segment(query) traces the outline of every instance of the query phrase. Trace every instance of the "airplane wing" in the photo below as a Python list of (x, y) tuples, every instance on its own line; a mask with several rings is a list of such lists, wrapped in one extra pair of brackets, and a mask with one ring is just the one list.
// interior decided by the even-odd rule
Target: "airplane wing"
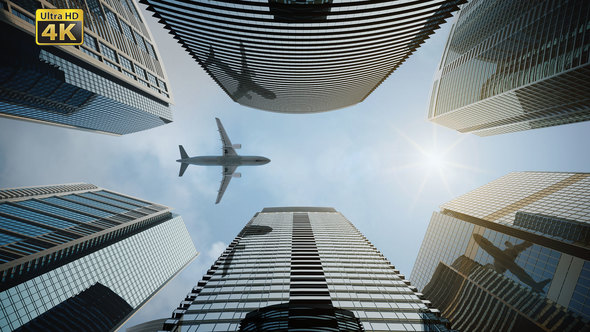
[(495, 271), (501, 274), (502, 274), (506, 271), (506, 267), (501, 264), (497, 261), (499, 260), (494, 259), (493, 268)]
[(252, 91), (263, 97), (263, 98), (273, 100), (271, 99), (276, 99), (276, 94), (273, 92), (253, 82), (253, 87), (252, 85), (251, 91)]
[(228, 185), (231, 180), (233, 174), (237, 168), (237, 166), (223, 166), (222, 180), (218, 194), (215, 204), (218, 204), (222, 198), (225, 191)]
[(525, 250), (529, 247), (532, 246), (532, 243), (528, 241), (524, 241), (518, 245), (512, 246), (504, 250), (504, 253), (513, 259), (516, 259), (521, 252)]
[[(216, 121), (223, 145), (222, 149), (223, 151), (223, 155), (237, 155), (227, 134), (221, 122), (217, 117)], [(229, 174), (231, 175), (235, 169)], [(225, 175), (225, 170), (224, 173)]]
[(230, 96), (236, 101), (240, 99), (242, 97), (246, 95), (249, 90), (245, 86), (245, 84), (241, 83), (239, 83), (237, 90)]

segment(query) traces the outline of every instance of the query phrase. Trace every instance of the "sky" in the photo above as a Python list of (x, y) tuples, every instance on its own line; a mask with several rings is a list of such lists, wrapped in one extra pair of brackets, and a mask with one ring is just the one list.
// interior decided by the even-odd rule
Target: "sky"
[[(590, 167), (590, 122), (573, 124), (488, 137), (463, 134), (427, 121), (427, 108), (435, 70), (438, 65), (450, 28), (450, 23), (444, 25), (361, 104), (339, 110), (315, 114), (281, 114), (251, 109), (233, 102), (152, 17), (144, 11), (167, 71), (174, 99), (174, 123), (141, 132), (117, 137), (10, 119), (0, 118), (0, 187), (5, 188), (79, 182), (84, 182), (172, 207), (176, 213), (182, 216), (200, 255), (124, 325), (123, 329), (152, 319), (168, 317), (226, 247), (256, 212), (271, 206), (332, 206), (348, 219), (408, 278), (432, 213), (446, 202), (513, 171), (563, 171), (588, 172)], [(214, 204), (221, 177), (221, 167), (189, 166), (183, 177), (179, 178), (178, 145), (182, 144), (190, 156), (220, 154), (221, 144), (214, 117), (220, 118), (232, 142), (243, 144), (239, 154), (264, 156), (273, 160), (265, 166), (238, 168), (243, 177), (232, 180), (220, 204)]]

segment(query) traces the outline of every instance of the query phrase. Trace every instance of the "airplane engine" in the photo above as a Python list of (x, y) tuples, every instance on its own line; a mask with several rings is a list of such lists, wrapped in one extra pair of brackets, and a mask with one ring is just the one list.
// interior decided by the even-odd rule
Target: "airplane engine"
[(235, 149), (241, 149), (242, 145), (240, 144), (234, 144), (231, 146)]
[(241, 178), (242, 175), (240, 175), (242, 174), (237, 172), (233, 174), (232, 173), (232, 177), (237, 178)]

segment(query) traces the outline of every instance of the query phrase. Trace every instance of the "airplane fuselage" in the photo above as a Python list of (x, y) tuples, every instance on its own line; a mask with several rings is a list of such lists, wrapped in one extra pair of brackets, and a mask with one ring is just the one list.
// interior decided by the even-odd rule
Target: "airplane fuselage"
[(194, 165), (209, 166), (252, 166), (263, 165), (269, 163), (270, 159), (260, 156), (249, 156), (229, 155), (224, 156), (199, 156), (188, 158), (182, 159), (178, 159), (177, 162), (186, 163)]
[(494, 265), (495, 265), (506, 270), (508, 270), (518, 277), (522, 281), (533, 288), (533, 290), (542, 291), (532, 277), (521, 267), (514, 261), (516, 257), (512, 257), (497, 247), (490, 241), (482, 236), (478, 234), (473, 234), (473, 237), (480, 247), (494, 258)]

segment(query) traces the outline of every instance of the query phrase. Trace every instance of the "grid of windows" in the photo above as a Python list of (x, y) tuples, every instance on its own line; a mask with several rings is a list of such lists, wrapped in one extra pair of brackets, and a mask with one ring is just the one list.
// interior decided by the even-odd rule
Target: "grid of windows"
[[(293, 301), (330, 301), (336, 307), (352, 311), (361, 322), (366, 330), (381, 331), (421, 331), (429, 328), (424, 318), (429, 308), (405, 278), (362, 235), (350, 222), (337, 212), (262, 212), (255, 216), (228, 247), (173, 315), (174, 319), (163, 325), (168, 329), (178, 325), (184, 331), (238, 331), (240, 321), (252, 310)], [(303, 227), (300, 222), (295, 220), (305, 214), (311, 228)]]
[(114, 62), (118, 63), (118, 59), (115, 51), (111, 48), (101, 43), (101, 48), (103, 52), (103, 53), (108, 59), (113, 61)]
[(120, 31), (119, 22), (115, 14), (106, 7), (103, 7), (104, 10), (107, 18), (108, 23), (117, 31)]
[[(50, 189), (22, 189), (31, 192), (24, 200), (6, 202), (0, 201), (0, 235), (4, 229), (7, 236), (15, 236), (22, 235), (19, 241), (11, 241), (0, 246), (0, 261), (6, 263), (78, 238), (82, 238), (126, 222), (133, 222), (135, 218), (146, 217), (155, 217), (161, 214), (164, 207), (141, 201), (103, 190), (96, 187), (82, 184), (63, 187), (76, 192), (70, 194), (56, 189), (51, 197), (45, 197), (44, 193), (51, 193)], [(35, 237), (35, 242), (30, 242), (29, 237)], [(61, 255), (65, 258), (69, 255)]]
[(469, 241), (471, 236), (475, 229), (475, 225), (435, 212), (434, 212), (421, 245), (420, 249), (411, 274), (411, 280), (418, 289), (422, 290), (427, 285), (440, 261), (451, 266), (456, 258), (468, 252)]
[(529, 172), (515, 172), (504, 176), (471, 192), (442, 205), (441, 208), (459, 212), (487, 220), (512, 226), (518, 211), (541, 214), (561, 218), (570, 219), (585, 223), (590, 223), (590, 173), (557, 173)]
[(134, 311), (138, 309), (140, 304), (151, 297), (156, 291), (197, 255), (196, 251), (181, 217), (177, 216), (170, 220), (104, 248), (7, 290), (0, 292), (0, 331), (13, 330), (38, 316), (63, 301), (98, 282), (102, 283), (120, 296), (133, 307)]
[(589, 120), (588, 86), (585, 82), (590, 79), (590, 5), (587, 1), (575, 0), (554, 1), (550, 0), (529, 2), (476, 0), (465, 5), (453, 27), (435, 82), (429, 114), (430, 120), (463, 132), (471, 132), (482, 136)]
[(99, 52), (98, 47), (97, 41), (94, 37), (87, 33), (84, 33), (84, 45), (97, 52)]
[(129, 25), (123, 22), (121, 22), (121, 24), (124, 34), (131, 42), (135, 43), (135, 41), (133, 35), (131, 31), (132, 31)]
[[(55, 123), (103, 133), (125, 134), (155, 127), (169, 122), (173, 119), (169, 105), (170, 93), (156, 82), (151, 89), (145, 90), (146, 82), (137, 82), (136, 78), (116, 65), (123, 54), (129, 62), (142, 65), (146, 71), (159, 80), (165, 81), (165, 75), (156, 50), (150, 41), (149, 33), (133, 3), (126, 0), (117, 0), (105, 2), (89, 0), (78, 4), (59, 0), (49, 0), (49, 7), (66, 8), (71, 5), (75, 7), (84, 9), (88, 16), (84, 26), (90, 33), (85, 33), (83, 46), (60, 51), (68, 53), (75, 53), (73, 58), (61, 56), (51, 48), (42, 49), (34, 46), (35, 50), (21, 54), (13, 54), (14, 58), (22, 57), (31, 63), (34, 59), (30, 55), (36, 52), (56, 54), (60, 61), (51, 61), (42, 55), (38, 62), (43, 66), (47, 62), (57, 66), (65, 75), (67, 84), (49, 89), (57, 99), (63, 93), (62, 99), (53, 101), (44, 99), (47, 89), (27, 90), (20, 91), (14, 83), (22, 81), (12, 79), (4, 81), (0, 80), (0, 86), (10, 86), (19, 92), (27, 92), (24, 102), (15, 103), (12, 99), (0, 98), (0, 113), (23, 119), (39, 120), (44, 123)], [(36, 0), (26, 1), (12, 0), (8, 2), (12, 9), (11, 14), (2, 20), (24, 19), (34, 26), (34, 21), (28, 14), (17, 11), (15, 3), (23, 4), (34, 9), (42, 5)], [(81, 74), (79, 82), (85, 82), (83, 89), (81, 107), (72, 108), (70, 104), (63, 105), (72, 94), (71, 90), (80, 87), (68, 79)], [(17, 40), (29, 39), (34, 43), (28, 31), (21, 30), (8, 23), (2, 22), (6, 36), (23, 35)], [(114, 69), (122, 74), (109, 71), (109, 75), (97, 75), (94, 71), (101, 70), (99, 65), (92, 61), (85, 61), (77, 52), (82, 52)], [(31, 80), (31, 71), (40, 65), (32, 63), (26, 76), (27, 81), (40, 82), (44, 79), (54, 79), (62, 75), (50, 75), (42, 70), (35, 74), (40, 75), (39, 79)], [(85, 103), (92, 93), (98, 93), (90, 102)], [(8, 40), (2, 39), (3, 44), (13, 44)], [(0, 77), (11, 77), (15, 73), (5, 74)], [(39, 87), (52, 87), (47, 84), (39, 84)], [(120, 39), (118, 33), (127, 37)], [(98, 67), (91, 70), (81, 68)], [(103, 94), (105, 90), (115, 92)], [(142, 78), (148, 79), (145, 72)], [(133, 104), (131, 110), (128, 100)], [(124, 95), (119, 98), (112, 95)], [(69, 61), (72, 66), (65, 66)], [(147, 52), (142, 56), (141, 51)]]
[[(29, 236), (36, 236), (51, 232), (50, 231), (52, 230), (32, 225), (12, 219), (6, 217), (0, 216), (0, 228), (13, 232)], [(4, 261), (9, 261), (4, 257), (1, 259)]]
[(66, 228), (74, 226), (75, 224), (46, 215), (29, 210), (7, 203), (3, 204), (0, 204), (0, 213), (11, 216), (28, 220), (45, 225), (52, 227), (59, 228)]
[(129, 70), (130, 72), (134, 72), (133, 65), (131, 61), (124, 57), (120, 57), (121, 63), (125, 69)]
[(147, 50), (144, 41), (143, 37), (138, 33), (135, 31), (133, 31), (135, 39), (137, 43), (137, 44), (142, 50), (147, 52)]
[(27, 200), (14, 203), (14, 204), (27, 207), (33, 208), (39, 210), (48, 212), (59, 216), (83, 222), (90, 222), (95, 220), (95, 218), (76, 212), (62, 208), (56, 207), (45, 203), (41, 201), (33, 200)]
[(47, 198), (44, 198), (40, 201), (45, 201), (49, 203), (53, 204), (78, 211), (87, 214), (98, 217), (107, 217), (113, 215), (113, 213), (102, 210), (96, 209), (91, 206), (89, 206), (69, 201), (59, 197), (51, 197)]
[[(569, 319), (579, 314), (588, 322), (590, 315), (585, 303), (590, 303), (590, 293), (586, 291), (588, 262), (585, 258), (585, 244), (571, 240), (570, 230), (573, 225), (583, 230), (590, 221), (588, 216), (590, 209), (590, 173), (562, 173), (514, 172), (494, 181), (442, 205), (442, 213), (434, 212), (412, 272), (412, 278), (421, 290), (429, 283), (440, 263), (449, 266), (462, 255), (485, 268), (508, 278), (525, 290), (551, 302), (566, 306), (570, 304)], [(545, 318), (550, 313), (562, 318), (564, 313), (550, 305), (547, 315), (530, 316), (550, 325), (559, 320), (553, 318), (551, 324)], [(534, 225), (514, 223), (515, 218), (524, 218), (523, 215), (535, 218)], [(577, 244), (577, 249), (565, 252), (564, 245)], [(524, 311), (525, 305), (521, 308), (516, 306), (510, 310)], [(555, 223), (564, 223), (567, 227), (556, 227)], [(485, 310), (494, 310), (492, 305)], [(576, 290), (571, 294), (572, 285)], [(559, 234), (560, 230), (568, 234)]]
[(590, 261), (585, 261), (581, 271), (569, 305), (570, 309), (586, 317), (590, 317)]

